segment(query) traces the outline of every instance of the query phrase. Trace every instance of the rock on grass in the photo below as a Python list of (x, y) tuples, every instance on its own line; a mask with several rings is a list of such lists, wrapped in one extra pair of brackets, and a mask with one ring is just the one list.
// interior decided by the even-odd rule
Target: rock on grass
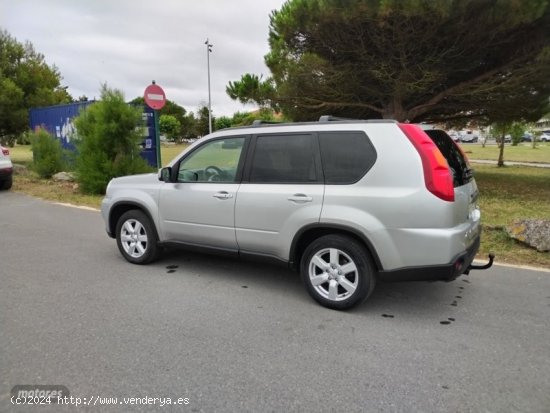
[(546, 220), (524, 219), (520, 220), (516, 220), (505, 229), (510, 237), (526, 244), (536, 249), (540, 252), (550, 251), (550, 221)]

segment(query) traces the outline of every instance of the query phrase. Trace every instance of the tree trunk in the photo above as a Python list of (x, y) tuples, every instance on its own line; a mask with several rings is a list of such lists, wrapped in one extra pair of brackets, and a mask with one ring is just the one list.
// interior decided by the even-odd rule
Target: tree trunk
[(402, 103), (398, 99), (394, 98), (392, 103), (388, 104), (382, 113), (382, 119), (393, 119), (399, 122), (404, 122), (408, 121), (408, 113), (403, 107)]
[(497, 164), (498, 167), (503, 167), (504, 165), (503, 155), (504, 151), (505, 139), (505, 130), (502, 134), (501, 138), (500, 147), (499, 156)]

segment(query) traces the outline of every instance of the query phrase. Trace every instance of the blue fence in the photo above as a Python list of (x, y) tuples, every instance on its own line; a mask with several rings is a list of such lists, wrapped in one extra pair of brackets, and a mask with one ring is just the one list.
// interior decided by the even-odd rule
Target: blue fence
[[(74, 141), (76, 129), (73, 122), (75, 117), (79, 115), (79, 112), (95, 102), (93, 100), (88, 102), (78, 102), (70, 104), (31, 109), (29, 114), (30, 122), (30, 127), (33, 131), (40, 127), (44, 128), (61, 142), (63, 147), (71, 150), (75, 149)], [(152, 166), (157, 168), (156, 147), (156, 143), (154, 125), (154, 114), (153, 110), (144, 105), (142, 114), (144, 122), (143, 136), (141, 156)]]

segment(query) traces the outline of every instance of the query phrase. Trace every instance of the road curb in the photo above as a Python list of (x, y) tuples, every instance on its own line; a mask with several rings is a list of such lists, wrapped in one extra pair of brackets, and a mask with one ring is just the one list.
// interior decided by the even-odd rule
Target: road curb
[(85, 206), (81, 206), (68, 203), (53, 202), (54, 205), (58, 205), (68, 207), (85, 210), (97, 212), (100, 212), (100, 210), (96, 208)]

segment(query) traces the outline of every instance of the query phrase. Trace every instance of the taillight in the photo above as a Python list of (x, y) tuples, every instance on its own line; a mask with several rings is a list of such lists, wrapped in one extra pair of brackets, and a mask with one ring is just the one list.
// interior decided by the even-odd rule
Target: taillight
[(3, 148), (2, 146), (2, 151), (3, 155), (8, 156), (9, 156), (9, 150), (7, 148)]
[(447, 161), (435, 144), (425, 132), (418, 126), (414, 124), (399, 124), (399, 126), (416, 149), (421, 158), (423, 169), (426, 188), (434, 195), (446, 201), (454, 201), (454, 188), (452, 175)]

